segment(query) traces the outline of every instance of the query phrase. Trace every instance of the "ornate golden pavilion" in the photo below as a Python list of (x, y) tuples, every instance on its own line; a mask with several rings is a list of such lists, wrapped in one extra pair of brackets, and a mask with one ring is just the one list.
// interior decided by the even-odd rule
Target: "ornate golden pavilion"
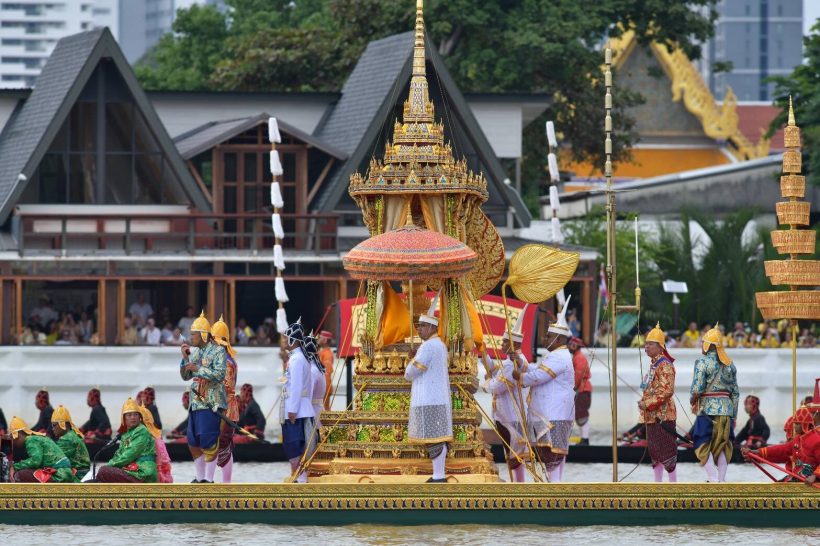
[[(403, 119), (394, 124), (392, 141), (386, 143), (383, 160), (372, 158), (367, 175), (351, 175), (349, 192), (360, 208), (371, 237), (410, 224), (449, 235), (468, 245), (480, 258), (465, 280), (450, 279), (401, 285), (406, 299), (399, 305), (413, 304), (413, 323), (429, 306), (428, 289), (441, 290), (442, 319), (439, 333), (450, 349), (450, 375), (453, 409), (453, 439), (445, 468), (453, 481), (466, 482), (497, 481), (497, 472), (479, 428), (481, 417), (473, 396), (477, 388), (477, 360), (470, 350), (483, 339), (471, 303), (494, 288), (503, 273), (505, 264), (504, 249), (497, 231), (480, 207), (488, 199), (487, 184), (482, 174), (470, 172), (465, 159), (455, 160), (451, 144), (445, 143), (444, 124), (437, 122), (426, 75), (425, 34), (422, 0), (417, 1), (412, 75), (408, 98), (403, 107)], [(358, 392), (351, 411), (321, 413), (320, 447), (309, 467), (310, 480), (324, 482), (423, 482), (432, 471), (424, 446), (407, 442), (407, 420), (410, 398), (410, 384), (403, 378), (409, 344), (409, 314), (402, 308), (408, 329), (403, 334), (389, 308), (390, 302), (400, 301), (389, 282), (369, 280), (366, 287), (365, 332), (359, 342), (363, 349), (355, 358), (354, 385)]]

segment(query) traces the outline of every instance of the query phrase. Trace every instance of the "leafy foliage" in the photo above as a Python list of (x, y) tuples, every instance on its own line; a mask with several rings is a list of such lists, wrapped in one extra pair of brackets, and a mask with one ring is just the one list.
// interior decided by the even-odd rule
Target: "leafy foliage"
[[(673, 313), (670, 295), (663, 292), (662, 281), (668, 279), (687, 282), (689, 293), (680, 295), (679, 315), (683, 326), (689, 321), (704, 323), (744, 321), (754, 323), (755, 317), (754, 295), (756, 291), (771, 289), (763, 272), (762, 259), (774, 258), (775, 252), (763, 244), (768, 238), (759, 233), (746, 234), (748, 224), (755, 216), (755, 211), (741, 210), (716, 220), (698, 211), (683, 211), (680, 222), (661, 227), (656, 237), (642, 231), (639, 235), (642, 300), (642, 326), (650, 325), (658, 321), (671, 326)], [(617, 259), (618, 289), (620, 301), (632, 302), (635, 283), (635, 250), (633, 224), (629, 222), (619, 222), (617, 228)], [(567, 242), (596, 248), (603, 258), (606, 254), (606, 236), (605, 215), (602, 209), (595, 209), (584, 218), (564, 223)], [(693, 237), (690, 226), (693, 221), (705, 232), (706, 238)]]
[[(603, 115), (600, 71), (602, 45), (607, 36), (617, 36), (625, 29), (634, 29), (644, 43), (656, 40), (681, 47), (692, 59), (701, 56), (700, 43), (712, 34), (716, 0), (521, 0), (429, 0), (425, 6), (428, 31), (461, 89), (467, 92), (502, 92), (549, 93), (554, 99), (553, 107), (526, 130), (523, 172), (527, 200), (535, 206), (546, 172), (543, 120), (554, 119), (575, 160), (603, 164)], [(147, 89), (207, 89), (261, 91), (339, 91), (368, 41), (412, 29), (416, 3), (411, 0), (228, 0), (228, 17), (209, 6), (180, 10), (172, 31), (137, 67), (138, 76)], [(638, 138), (625, 109), (641, 101), (639, 94), (619, 89), (616, 98), (614, 160), (629, 160), (626, 148)]]

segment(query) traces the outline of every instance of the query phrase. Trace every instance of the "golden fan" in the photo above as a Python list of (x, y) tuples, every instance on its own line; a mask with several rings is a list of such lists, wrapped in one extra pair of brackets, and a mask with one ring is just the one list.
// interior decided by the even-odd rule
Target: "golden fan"
[(580, 254), (538, 244), (531, 244), (520, 247), (513, 255), (510, 262), (508, 278), (502, 286), (502, 296), (507, 286), (511, 286), (513, 292), (518, 299), (528, 303), (539, 303), (552, 297), (569, 282), (578, 267), (580, 260)]

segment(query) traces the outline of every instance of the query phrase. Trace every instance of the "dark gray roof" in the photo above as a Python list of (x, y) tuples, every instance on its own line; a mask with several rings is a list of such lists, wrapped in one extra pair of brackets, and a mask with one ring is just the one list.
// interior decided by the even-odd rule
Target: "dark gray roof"
[[(264, 112), (254, 116), (235, 119), (209, 122), (181, 134), (174, 138), (175, 145), (183, 158), (187, 160), (261, 123), (266, 123), (270, 116)], [(298, 139), (340, 160), (345, 160), (348, 155), (325, 143), (320, 139), (301, 130), (277, 118), (277, 121), (280, 131)]]
[[(333, 176), (317, 198), (317, 209), (324, 212), (333, 211), (347, 190), (349, 176), (373, 154), (376, 142), (396, 102), (409, 82), (412, 69), (413, 31), (370, 42), (344, 86), (341, 98), (325, 121), (314, 133), (324, 140), (349, 154), (349, 159)], [(452, 79), (443, 61), (432, 44), (428, 41), (426, 49), (428, 61), (432, 64), (453, 113), (464, 128), (466, 135), (478, 152), (485, 167), (491, 193), (497, 192), (507, 206), (513, 206), (519, 225), (528, 226), (532, 217), (517, 191), (503, 183), (505, 176), (503, 169), (465, 100)]]
[(148, 125), (158, 140), (182, 186), (172, 188), (178, 197), (190, 201), (201, 210), (210, 210), (210, 205), (201, 193), (136, 79), (134, 73), (108, 29), (104, 28), (75, 34), (61, 39), (38, 77), (34, 90), (13, 118), (9, 120), (0, 137), (0, 225), (5, 221), (23, 190), (27, 180), (18, 180), (21, 173), (29, 180), (98, 64), (104, 58), (110, 59), (119, 71)]

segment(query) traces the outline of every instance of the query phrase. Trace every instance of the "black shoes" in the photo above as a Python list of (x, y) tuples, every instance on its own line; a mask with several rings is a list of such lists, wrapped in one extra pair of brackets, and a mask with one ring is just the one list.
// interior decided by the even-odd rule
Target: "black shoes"
[(213, 481), (205, 480), (206, 479), (200, 480), (195, 479), (190, 483), (196, 483), (211, 484), (215, 483)]
[(439, 479), (435, 479), (431, 477), (425, 482), (428, 483), (447, 483), (447, 479), (445, 478)]

